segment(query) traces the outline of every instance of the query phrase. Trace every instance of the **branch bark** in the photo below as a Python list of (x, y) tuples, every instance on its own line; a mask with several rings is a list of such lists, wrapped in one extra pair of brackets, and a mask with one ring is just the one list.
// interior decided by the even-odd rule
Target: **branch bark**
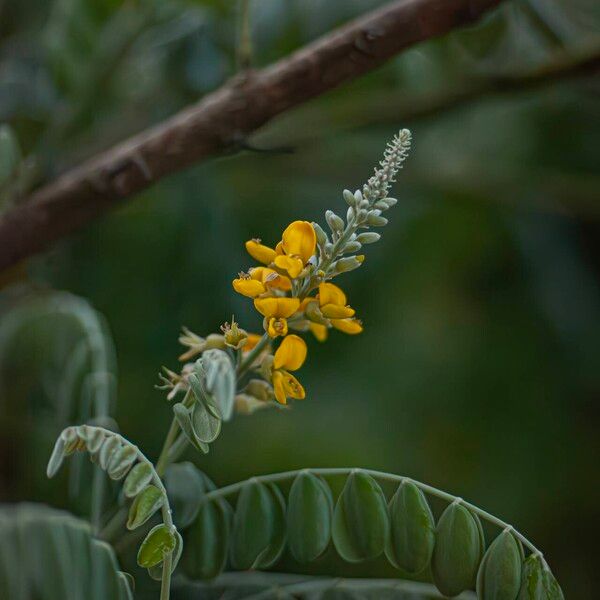
[(279, 114), (322, 94), (379, 66), (399, 52), (421, 41), (438, 36), (475, 21), (503, 0), (396, 0), (326, 35), (267, 68), (234, 78), (218, 90), (164, 122), (125, 141), (86, 162), (36, 191), (22, 203), (0, 217), (0, 270), (5, 269), (74, 231), (165, 176), (207, 158), (234, 148), (251, 133)]

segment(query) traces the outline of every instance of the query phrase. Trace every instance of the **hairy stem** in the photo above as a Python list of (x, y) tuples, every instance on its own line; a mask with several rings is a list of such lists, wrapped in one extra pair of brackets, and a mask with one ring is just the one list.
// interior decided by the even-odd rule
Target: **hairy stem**
[(265, 333), (257, 344), (247, 355), (241, 362), (237, 370), (237, 374), (238, 380), (242, 377), (251, 366), (270, 341), (270, 339), (267, 333)]

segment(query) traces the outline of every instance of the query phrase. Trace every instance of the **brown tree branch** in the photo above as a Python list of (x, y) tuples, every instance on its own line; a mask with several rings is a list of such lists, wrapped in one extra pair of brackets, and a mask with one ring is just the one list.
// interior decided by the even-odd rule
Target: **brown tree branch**
[(130, 196), (148, 187), (163, 177), (201, 160), (235, 147), (241, 140), (277, 115), (324, 93), (377, 67), (402, 50), (420, 42), (473, 22), (503, 0), (396, 0), (326, 35), (267, 68), (233, 79), (218, 90), (164, 122), (127, 140), (72, 170), (33, 193), (27, 200), (0, 217), (0, 271), (45, 248), (51, 243), (79, 228)]

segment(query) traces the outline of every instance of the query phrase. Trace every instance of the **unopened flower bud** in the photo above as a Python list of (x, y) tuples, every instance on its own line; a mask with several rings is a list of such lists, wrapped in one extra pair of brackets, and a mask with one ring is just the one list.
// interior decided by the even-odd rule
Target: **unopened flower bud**
[(369, 244), (377, 242), (382, 236), (378, 233), (374, 232), (365, 232), (357, 235), (357, 241), (363, 244)]
[(346, 189), (343, 192), (343, 197), (346, 202), (350, 207), (354, 207), (356, 205), (356, 201), (355, 196), (352, 192)]
[(381, 216), (381, 211), (376, 209), (369, 212), (367, 219), (367, 223), (370, 225), (379, 227), (387, 225), (388, 221), (385, 217)]
[(354, 217), (355, 213), (355, 209), (353, 207), (349, 207), (347, 211), (346, 218), (347, 222), (349, 222), (350, 223)]
[(267, 381), (260, 379), (251, 379), (248, 383), (245, 389), (246, 393), (260, 400), (265, 401), (270, 400), (273, 396), (273, 391), (271, 385)]
[(344, 223), (342, 219), (332, 211), (328, 210), (326, 213), (326, 220), (333, 233), (334, 232), (341, 233), (344, 228)]
[(317, 241), (319, 245), (325, 245), (328, 240), (327, 234), (325, 232), (319, 224), (313, 221), (312, 225), (316, 235)]
[(346, 244), (344, 248), (344, 252), (349, 253), (353, 253), (358, 251), (362, 248), (362, 244), (360, 242), (356, 241), (351, 241)]
[(333, 267), (337, 273), (347, 272), (355, 269), (359, 267), (363, 263), (364, 259), (364, 255), (358, 255), (354, 256), (346, 257), (340, 259), (334, 263)]

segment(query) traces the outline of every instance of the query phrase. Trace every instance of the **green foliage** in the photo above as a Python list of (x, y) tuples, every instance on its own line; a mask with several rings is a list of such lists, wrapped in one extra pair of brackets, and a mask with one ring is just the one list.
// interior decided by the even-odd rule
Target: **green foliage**
[(330, 542), (333, 507), (332, 495), (328, 485), (318, 477), (307, 471), (298, 474), (293, 483), (289, 494), (287, 514), (288, 543), (290, 551), (296, 560), (301, 563), (307, 563), (316, 559), (325, 552)]
[(350, 562), (357, 562), (374, 558), (383, 553), (389, 538), (389, 517), (387, 505), (382, 491), (379, 485), (372, 477), (367, 474), (357, 471), (350, 474), (335, 507), (332, 530), (333, 542), (339, 554), (346, 560)]
[(524, 554), (520, 542), (513, 536), (509, 530), (504, 530), (492, 543), (485, 554), (479, 568), (477, 579), (477, 595), (482, 600), (515, 600), (521, 585), (521, 577)]
[(484, 549), (482, 542), (481, 527), (478, 517), (459, 503), (454, 502), (445, 509), (438, 522), (436, 530), (436, 542), (432, 558), (432, 573), (434, 582), (443, 594), (451, 597), (471, 588), (474, 582)]
[(562, 590), (544, 560), (540, 555), (532, 554), (526, 560), (524, 564), (521, 587), (518, 595), (517, 600), (564, 600), (564, 596)]
[(17, 506), (0, 507), (0, 597), (13, 600), (76, 600), (82, 598), (93, 600), (132, 600), (133, 596), (127, 577), (119, 571), (114, 552), (108, 544), (92, 538), (88, 524), (64, 512), (41, 505), (22, 504)]
[(391, 525), (391, 532), (386, 550), (386, 555), (389, 561), (397, 567), (414, 574), (422, 572), (429, 566), (435, 542), (435, 521), (428, 503), (422, 491), (413, 482), (402, 482), (391, 500), (389, 506)]

